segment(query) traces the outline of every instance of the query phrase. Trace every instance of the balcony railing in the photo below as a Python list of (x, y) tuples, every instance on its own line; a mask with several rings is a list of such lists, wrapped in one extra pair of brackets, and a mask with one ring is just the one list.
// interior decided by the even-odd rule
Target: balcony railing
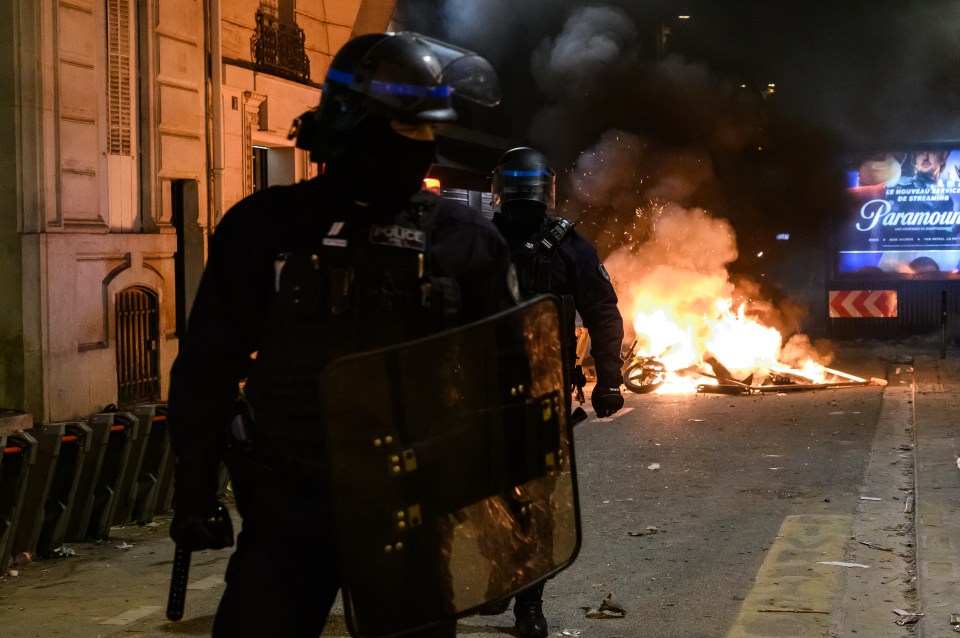
[(282, 23), (275, 17), (258, 10), (256, 14), (256, 30), (251, 40), (252, 55), (256, 70), (299, 82), (306, 82), (310, 79), (309, 61), (305, 49), (305, 38), (303, 30), (296, 26)]

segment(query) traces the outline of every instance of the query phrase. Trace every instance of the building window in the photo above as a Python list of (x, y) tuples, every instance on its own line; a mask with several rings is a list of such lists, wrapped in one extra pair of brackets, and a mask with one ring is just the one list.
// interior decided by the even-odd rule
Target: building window
[(112, 155), (132, 156), (131, 121), (131, 43), (130, 5), (129, 0), (107, 0), (107, 39), (108, 101), (107, 105), (109, 126), (108, 137), (108, 152)]
[(158, 294), (142, 286), (133, 286), (118, 293), (116, 303), (118, 404), (123, 405), (160, 400), (159, 360), (159, 313)]
[(306, 54), (304, 32), (296, 25), (294, 8), (292, 0), (273, 0), (262, 2), (256, 13), (256, 28), (251, 40), (252, 56), (255, 70), (300, 82), (307, 82), (310, 77), (309, 60)]

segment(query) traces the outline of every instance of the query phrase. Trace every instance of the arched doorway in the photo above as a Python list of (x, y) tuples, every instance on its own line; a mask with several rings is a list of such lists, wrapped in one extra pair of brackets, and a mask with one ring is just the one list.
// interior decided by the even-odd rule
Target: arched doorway
[(148, 402), (160, 400), (159, 360), (159, 307), (158, 294), (143, 286), (132, 286), (117, 293), (116, 309), (118, 404), (123, 405), (140, 402)]

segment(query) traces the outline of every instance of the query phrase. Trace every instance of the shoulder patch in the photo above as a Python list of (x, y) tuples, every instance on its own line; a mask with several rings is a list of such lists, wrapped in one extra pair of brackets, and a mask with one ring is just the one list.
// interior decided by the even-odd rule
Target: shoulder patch
[(600, 275), (604, 280), (608, 282), (610, 281), (610, 277), (608, 273), (605, 269), (602, 263), (601, 263), (599, 264), (598, 265), (598, 270)]
[(515, 303), (519, 303), (521, 299), (517, 274), (515, 266), (511, 263), (508, 269), (507, 276), (507, 285), (509, 294)]

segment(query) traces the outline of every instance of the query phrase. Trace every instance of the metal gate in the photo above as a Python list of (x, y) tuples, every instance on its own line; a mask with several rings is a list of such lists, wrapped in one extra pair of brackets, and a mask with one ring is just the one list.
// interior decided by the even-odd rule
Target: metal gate
[(160, 390), (158, 341), (159, 337), (159, 307), (157, 294), (145, 287), (136, 286), (120, 291), (117, 296), (116, 312), (118, 401), (121, 405), (145, 401), (155, 401), (159, 399)]

